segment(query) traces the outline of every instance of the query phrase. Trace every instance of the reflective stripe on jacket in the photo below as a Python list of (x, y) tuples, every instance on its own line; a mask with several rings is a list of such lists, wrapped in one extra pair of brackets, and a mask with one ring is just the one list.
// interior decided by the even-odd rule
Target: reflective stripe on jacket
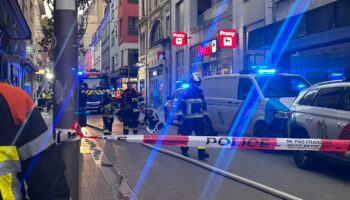
[[(69, 199), (70, 195), (68, 186), (64, 174), (65, 167), (62, 158), (54, 141), (52, 131), (48, 131), (45, 123), (40, 113), (29, 96), (22, 89), (5, 84), (0, 84), (0, 182), (0, 199), (22, 199), (26, 195), (31, 199)], [(25, 180), (28, 186), (27, 194), (21, 192), (25, 192), (21, 179)]]
[(177, 113), (179, 120), (185, 119), (202, 118), (207, 114), (206, 102), (203, 93), (201, 89), (192, 86), (180, 92), (181, 93), (179, 97), (179, 104), (178, 108)]

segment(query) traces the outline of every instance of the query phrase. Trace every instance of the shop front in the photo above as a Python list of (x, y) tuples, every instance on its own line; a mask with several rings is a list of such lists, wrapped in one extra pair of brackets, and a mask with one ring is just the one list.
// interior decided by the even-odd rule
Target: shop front
[(19, 6), (17, 0), (11, 0), (7, 1), (0, 1), (0, 80), (6, 79), (10, 80), (13, 85), (19, 87), (24, 88), (25, 79), (27, 71), (24, 64), (26, 60), (26, 46), (24, 40), (31, 38), (31, 33), (27, 23)]
[(149, 96), (151, 104), (151, 107), (158, 107), (162, 105), (163, 99), (164, 86), (163, 79), (163, 65), (161, 64), (156, 66), (155, 66), (148, 69), (149, 73)]
[(232, 74), (232, 48), (218, 48), (217, 43), (217, 39), (214, 39), (207, 42), (204, 42), (190, 47), (190, 64), (191, 68), (189, 70), (190, 73), (196, 72), (199, 73), (202, 77), (211, 76), (217, 75)]
[[(275, 66), (278, 71), (298, 74), (304, 77), (312, 84), (324, 81), (343, 79), (346, 74), (350, 75), (350, 11), (350, 1), (344, 0), (340, 0), (321, 7), (313, 9), (301, 14), (252, 31), (249, 34), (248, 46), (249, 50), (266, 50), (266, 55), (272, 55), (270, 64)], [(291, 36), (289, 41), (275, 41), (276, 36), (280, 33), (284, 24), (295, 26), (294, 32), (290, 32)], [(299, 19), (298, 23), (291, 24), (295, 19)], [(278, 52), (279, 48), (282, 51)]]

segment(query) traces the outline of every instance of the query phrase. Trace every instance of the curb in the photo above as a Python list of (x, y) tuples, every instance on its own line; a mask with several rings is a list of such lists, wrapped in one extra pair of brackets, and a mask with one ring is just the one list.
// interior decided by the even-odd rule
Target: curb
[[(117, 185), (113, 184), (113, 182), (109, 181), (109, 177), (106, 172), (106, 171), (101, 169), (101, 166), (97, 166), (100, 168), (101, 172), (105, 178), (107, 182), (111, 188), (116, 188), (117, 190), (117, 195), (118, 199), (125, 200), (130, 199), (131, 196), (133, 196), (133, 199), (138, 200), (140, 199), (135, 194), (135, 193), (134, 189), (128, 184), (127, 180), (122, 173), (118, 170), (117, 166), (113, 164), (109, 161), (108, 156), (104, 154), (105, 159), (103, 160), (106, 160), (106, 163), (112, 165), (117, 178)], [(88, 127), (95, 129), (99, 131), (103, 131), (103, 129), (99, 127), (89, 124), (87, 124), (87, 128)]]

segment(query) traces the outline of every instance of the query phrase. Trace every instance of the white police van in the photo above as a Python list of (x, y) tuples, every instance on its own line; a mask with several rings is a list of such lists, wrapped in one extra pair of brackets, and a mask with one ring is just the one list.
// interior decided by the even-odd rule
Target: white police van
[(201, 85), (206, 100), (208, 113), (213, 131), (234, 136), (241, 136), (274, 137), (287, 137), (287, 124), (289, 107), (302, 89), (311, 86), (305, 79), (298, 75), (292, 74), (276, 74), (274, 69), (260, 69), (259, 73), (251, 74), (237, 74), (213, 76), (203, 78)]

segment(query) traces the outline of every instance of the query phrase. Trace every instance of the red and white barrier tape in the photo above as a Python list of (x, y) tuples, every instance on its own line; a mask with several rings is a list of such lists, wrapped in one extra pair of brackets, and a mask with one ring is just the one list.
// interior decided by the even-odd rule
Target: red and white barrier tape
[(93, 136), (93, 138), (121, 141), (136, 143), (156, 144), (158, 140), (160, 145), (182, 146), (193, 147), (225, 148), (253, 149), (276, 150), (296, 150), (319, 151), (337, 151), (341, 152), (350, 151), (350, 140), (315, 139), (284, 138), (269, 138), (247, 137), (221, 137), (199, 136), (190, 136), (168, 135), (161, 136), (159, 135), (112, 135), (108, 136)]
[(159, 135), (120, 135), (98, 136), (84, 136), (78, 123), (74, 122), (71, 127), (71, 129), (56, 129), (56, 139), (58, 144), (64, 141), (72, 141), (75, 139), (83, 138), (102, 139), (120, 141), (125, 141), (135, 143), (156, 144), (158, 141), (160, 145), (195, 147), (224, 148), (255, 149), (272, 150), (296, 150), (319, 151), (332, 151), (343, 152), (350, 151), (350, 140), (322, 139), (310, 139), (288, 138), (270, 138), (248, 137), (222, 137), (200, 136), (190, 136), (168, 135), (161, 136)]

